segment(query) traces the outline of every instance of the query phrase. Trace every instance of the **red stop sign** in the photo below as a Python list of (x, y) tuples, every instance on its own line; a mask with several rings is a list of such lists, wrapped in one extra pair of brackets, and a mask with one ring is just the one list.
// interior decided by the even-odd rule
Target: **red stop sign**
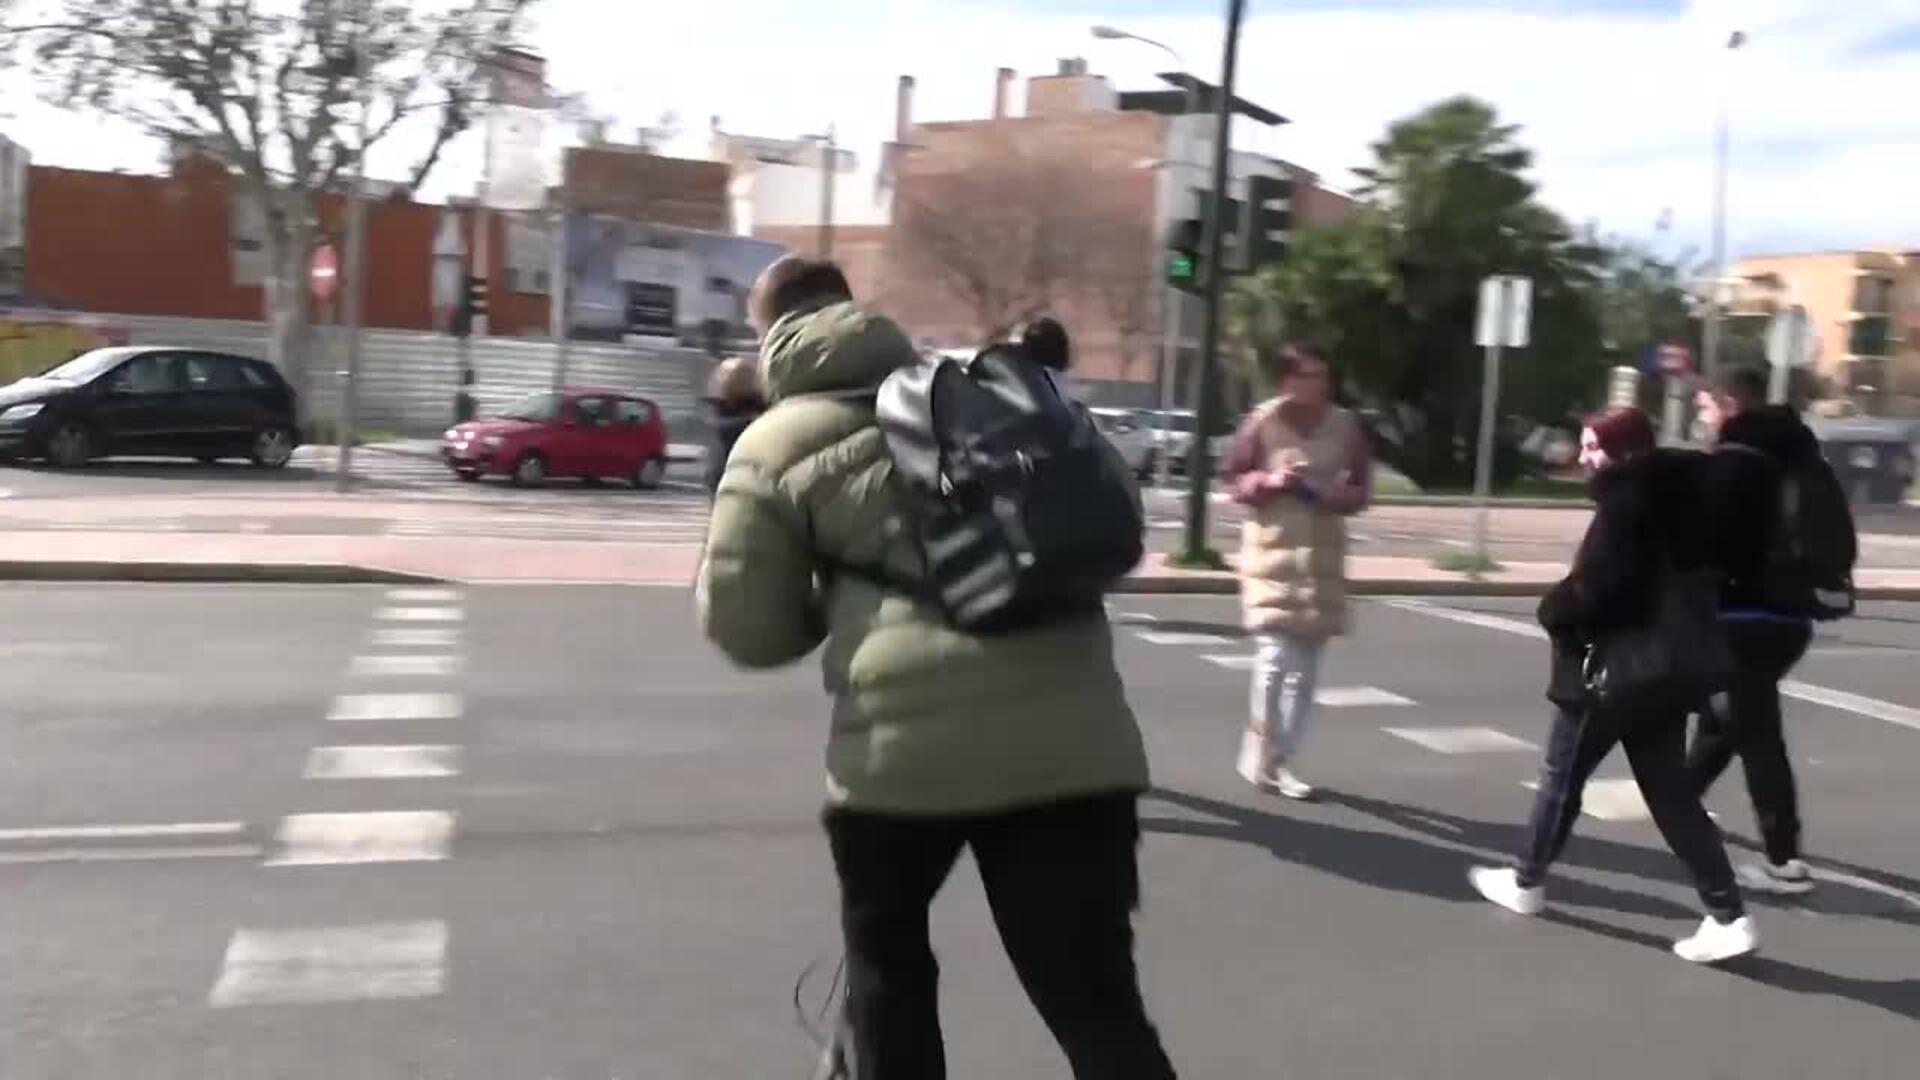
[(338, 288), (339, 269), (337, 256), (332, 245), (323, 245), (314, 252), (310, 274), (310, 289), (316, 299), (324, 302), (333, 298)]

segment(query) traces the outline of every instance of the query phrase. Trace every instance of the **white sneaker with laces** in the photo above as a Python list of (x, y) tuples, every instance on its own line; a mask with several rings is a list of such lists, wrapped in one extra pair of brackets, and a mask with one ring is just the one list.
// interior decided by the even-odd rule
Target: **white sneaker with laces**
[(1710, 916), (1705, 919), (1694, 935), (1674, 943), (1673, 952), (1682, 959), (1701, 964), (1715, 964), (1755, 952), (1758, 947), (1757, 935), (1750, 916), (1724, 923)]
[(1759, 863), (1743, 864), (1736, 869), (1736, 876), (1740, 885), (1749, 891), (1786, 895), (1805, 895), (1814, 889), (1815, 881), (1808, 865), (1799, 859), (1793, 859), (1783, 864)]
[(1475, 867), (1469, 871), (1469, 880), (1483, 898), (1510, 911), (1527, 916), (1537, 915), (1545, 909), (1544, 887), (1524, 887), (1520, 885), (1516, 870), (1509, 868)]

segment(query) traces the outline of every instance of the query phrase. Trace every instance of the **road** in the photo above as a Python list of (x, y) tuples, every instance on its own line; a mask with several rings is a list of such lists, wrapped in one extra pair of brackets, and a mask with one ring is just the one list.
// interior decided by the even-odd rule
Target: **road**
[[(682, 589), (0, 586), (0, 877), (8, 914), (0, 945), (0, 1056), (7, 1078), (138, 1076), (146, 1080), (680, 1080), (804, 1074), (811, 1057), (790, 1003), (800, 972), (837, 951), (831, 881), (817, 824), (824, 709), (812, 666), (768, 676), (737, 676), (691, 633)], [(1325, 673), (1329, 702), (1303, 769), (1333, 794), (1315, 805), (1281, 804), (1247, 792), (1229, 768), (1245, 695), (1230, 600), (1117, 599), (1119, 658), (1149, 741), (1159, 791), (1148, 799), (1140, 948), (1150, 999), (1184, 1078), (1376, 1078), (1908, 1077), (1920, 1048), (1920, 804), (1910, 798), (1920, 741), (1920, 607), (1878, 606), (1823, 637), (1790, 707), (1821, 890), (1803, 904), (1756, 906), (1767, 955), (1715, 972), (1677, 962), (1664, 946), (1697, 918), (1690, 892), (1634, 801), (1604, 782), (1553, 886), (1557, 915), (1528, 924), (1473, 899), (1463, 870), (1514, 845), (1544, 728), (1541, 658), (1515, 603), (1458, 601), (1440, 608), (1368, 602)], [(1014, 986), (972, 874), (962, 868), (934, 917), (954, 1076), (1064, 1077), (1064, 1066)], [(1714, 801), (1736, 832), (1750, 832), (1739, 781), (1729, 779)]]

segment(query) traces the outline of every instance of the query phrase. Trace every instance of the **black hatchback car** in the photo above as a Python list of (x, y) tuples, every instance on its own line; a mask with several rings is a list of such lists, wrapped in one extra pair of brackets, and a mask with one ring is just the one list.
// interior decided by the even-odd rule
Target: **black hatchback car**
[(258, 360), (209, 351), (166, 347), (115, 347), (89, 351), (41, 375), (0, 387), (0, 457), (41, 458), (58, 467), (78, 467), (93, 459), (114, 456), (180, 456), (207, 462), (241, 456), (266, 469), (285, 467), (299, 443), (295, 392), (272, 366)]

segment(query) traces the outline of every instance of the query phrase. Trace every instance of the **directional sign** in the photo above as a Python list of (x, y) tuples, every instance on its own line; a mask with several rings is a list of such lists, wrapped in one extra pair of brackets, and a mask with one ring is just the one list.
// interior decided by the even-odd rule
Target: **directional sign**
[(1499, 347), (1521, 348), (1529, 345), (1532, 295), (1532, 284), (1529, 278), (1507, 275), (1495, 275), (1484, 279), (1481, 285), (1475, 343), (1483, 347)]

